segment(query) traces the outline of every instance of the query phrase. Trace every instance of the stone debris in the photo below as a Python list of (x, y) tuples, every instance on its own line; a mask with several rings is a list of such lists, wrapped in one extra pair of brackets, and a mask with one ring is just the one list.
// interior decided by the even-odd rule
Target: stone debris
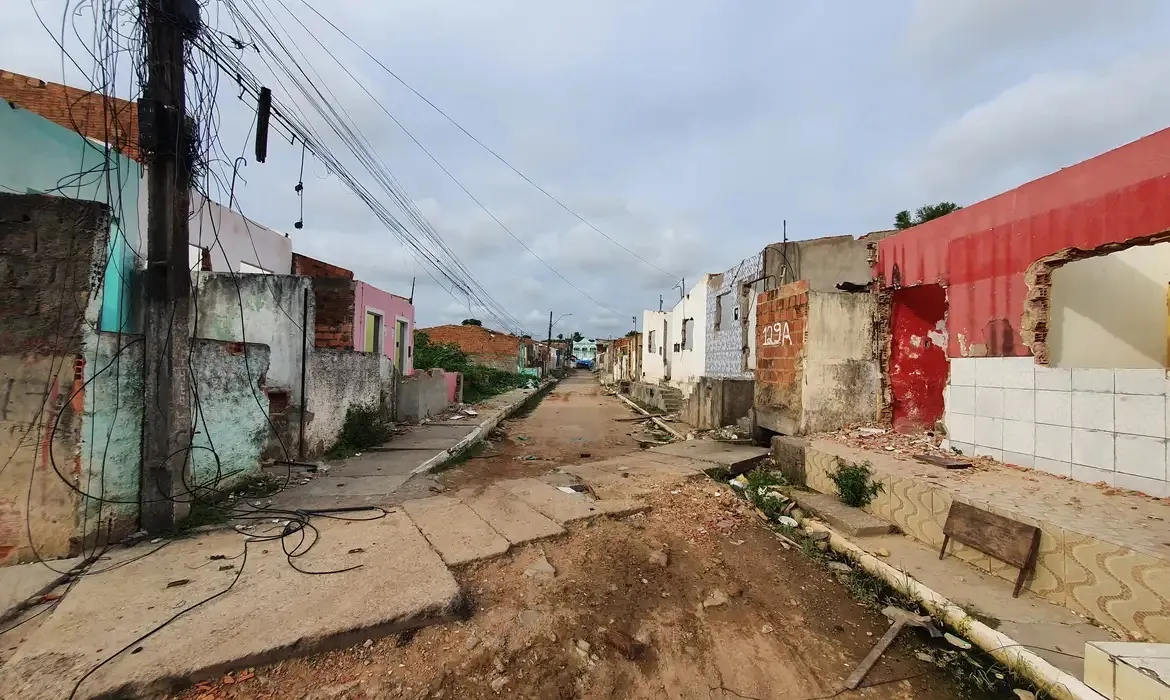
[(549, 579), (555, 577), (556, 571), (552, 564), (548, 561), (546, 556), (542, 552), (538, 557), (535, 562), (524, 571), (524, 575), (529, 578), (542, 579)]
[(960, 649), (967, 650), (972, 648), (972, 644), (948, 632), (943, 635), (947, 642)]
[(827, 564), (828, 568), (836, 573), (847, 574), (852, 572), (852, 568), (848, 565), (841, 562), (832, 561)]
[(666, 567), (669, 562), (669, 552), (664, 548), (655, 551), (650, 554), (649, 561), (652, 564), (662, 567)]
[(498, 694), (507, 684), (510, 679), (506, 676), (498, 676), (491, 681), (489, 685), (493, 692)]
[(728, 603), (729, 599), (726, 593), (719, 589), (714, 589), (703, 602), (702, 604), (704, 608), (718, 607)]

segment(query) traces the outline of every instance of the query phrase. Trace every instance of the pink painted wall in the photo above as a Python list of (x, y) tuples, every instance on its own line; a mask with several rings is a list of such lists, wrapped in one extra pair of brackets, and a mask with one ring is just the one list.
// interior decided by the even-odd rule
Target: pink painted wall
[(446, 383), (448, 404), (457, 402), (457, 392), (459, 377), (459, 372), (444, 372), (444, 376)]
[(406, 347), (405, 367), (400, 368), (404, 375), (413, 374), (413, 349), (414, 307), (406, 298), (386, 292), (367, 283), (356, 281), (355, 289), (354, 348), (359, 351), (364, 350), (366, 335), (366, 315), (367, 311), (379, 314), (383, 317), (383, 334), (382, 345), (384, 354), (393, 361), (395, 342), (394, 334), (399, 318), (407, 319), (407, 325), (405, 337)]

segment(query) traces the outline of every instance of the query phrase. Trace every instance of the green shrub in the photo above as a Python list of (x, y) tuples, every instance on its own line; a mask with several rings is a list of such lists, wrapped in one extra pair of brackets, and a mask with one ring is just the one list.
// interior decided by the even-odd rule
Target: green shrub
[(871, 465), (868, 461), (859, 464), (847, 462), (842, 460), (834, 470), (829, 473), (829, 478), (835, 483), (840, 500), (851, 507), (863, 507), (869, 504), (883, 489), (882, 484), (871, 481), (872, 472)]
[(425, 332), (415, 331), (414, 364), (416, 369), (441, 369), (452, 372), (460, 372), (463, 376), (463, 395), (466, 402), (475, 403), (507, 391), (527, 385), (529, 377), (477, 364), (455, 344), (433, 344)]
[(384, 409), (375, 405), (350, 405), (341, 432), (336, 442), (329, 450), (329, 456), (337, 458), (345, 458), (388, 441), (392, 435), (389, 417)]

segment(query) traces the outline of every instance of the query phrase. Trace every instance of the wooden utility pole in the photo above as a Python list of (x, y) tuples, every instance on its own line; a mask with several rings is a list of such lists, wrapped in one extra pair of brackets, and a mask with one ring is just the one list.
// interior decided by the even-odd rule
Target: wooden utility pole
[(147, 268), (145, 278), (145, 341), (143, 441), (140, 498), (140, 525), (149, 532), (169, 531), (185, 517), (190, 509), (192, 419), (189, 364), (190, 273), (188, 267), (188, 226), (191, 155), (185, 115), (184, 65), (185, 33), (198, 26), (198, 6), (191, 0), (142, 0), (141, 8), (145, 27), (147, 76), (141, 113), (150, 117), (141, 121), (143, 145), (147, 147)]

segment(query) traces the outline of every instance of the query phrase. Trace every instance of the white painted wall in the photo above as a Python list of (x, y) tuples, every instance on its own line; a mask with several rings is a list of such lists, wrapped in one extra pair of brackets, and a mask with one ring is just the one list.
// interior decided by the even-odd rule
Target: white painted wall
[(1071, 262), (1053, 270), (1050, 297), (1051, 318), (1048, 339), (1051, 366), (1058, 367), (1119, 368), (1162, 368), (1166, 367), (1167, 291), (1170, 281), (1170, 242), (1151, 246), (1138, 246), (1104, 256)]
[(1170, 475), (1167, 470), (1170, 402), (1165, 369), (1060, 368), (1037, 366), (1031, 357), (1011, 358), (951, 358), (950, 381), (946, 391), (946, 422), (950, 443), (967, 454), (986, 455), (1002, 461), (1092, 483), (1102, 482), (1159, 497), (1170, 497)]
[[(668, 343), (668, 350), (671, 354), (670, 375), (669, 383), (682, 391), (684, 396), (689, 396), (704, 371), (706, 351), (707, 305), (707, 296), (709, 292), (709, 275), (704, 275), (676, 304), (670, 313), (670, 337)], [(684, 345), (683, 332), (684, 324), (687, 319), (693, 319), (688, 326), (688, 343)]]
[(667, 344), (663, 331), (664, 320), (668, 322), (671, 312), (663, 312), (644, 310), (642, 324), (643, 331), (642, 340), (642, 374), (640, 381), (651, 383), (657, 383), (665, 377), (665, 368), (664, 359), (670, 356), (663, 353), (670, 348)]

